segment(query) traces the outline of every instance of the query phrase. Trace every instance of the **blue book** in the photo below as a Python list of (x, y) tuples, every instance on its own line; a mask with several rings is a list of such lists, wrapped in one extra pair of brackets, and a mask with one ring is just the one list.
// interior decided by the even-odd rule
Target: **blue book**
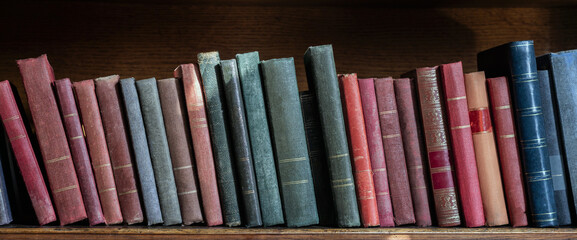
[[(0, 157), (0, 214), (0, 225), (5, 225), (11, 223), (13, 220), (8, 193), (5, 180), (4, 173), (2, 166), (2, 164), (8, 160), (5, 154), (1, 154)], [(4, 127), (0, 127), (0, 138), (4, 138), (5, 132)], [(2, 144), (9, 144), (9, 141), (4, 142), (4, 140)]]
[(479, 53), (477, 57), (478, 69), (485, 72), (487, 77), (495, 77), (504, 76), (508, 77), (512, 91), (513, 103), (519, 136), (520, 148), (523, 163), (525, 179), (527, 185), (529, 204), (533, 225), (537, 227), (552, 227), (559, 226), (553, 185), (549, 155), (547, 147), (546, 132), (540, 94), (536, 60), (534, 51), (533, 40), (508, 43)]

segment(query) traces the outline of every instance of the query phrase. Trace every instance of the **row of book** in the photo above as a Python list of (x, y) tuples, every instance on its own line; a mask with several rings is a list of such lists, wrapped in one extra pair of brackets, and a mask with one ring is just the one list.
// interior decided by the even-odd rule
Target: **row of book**
[[(299, 93), (293, 58), (260, 61), (257, 52), (238, 54), (235, 59), (221, 61), (217, 52), (199, 53), (198, 64), (183, 64), (174, 69), (174, 79), (121, 79), (116, 75), (71, 83), (69, 79), (56, 80), (46, 56), (18, 61), (35, 131), (31, 131), (15, 91), (8, 81), (0, 82), (0, 111), (10, 152), (21, 171), (5, 179), (22, 178), (39, 224), (44, 225), (58, 220), (65, 225), (88, 219), (89, 224), (196, 224), (256, 227), (282, 225), (293, 227), (316, 225), (345, 227), (372, 226), (390, 227), (413, 224), (420, 226), (498, 226), (502, 225), (547, 227), (571, 224), (576, 202), (577, 170), (575, 166), (577, 105), (573, 94), (577, 86), (577, 51), (554, 53), (536, 58), (532, 41), (518, 41), (478, 53), (478, 72), (464, 74), (460, 62), (416, 69), (398, 78), (357, 78), (356, 74), (337, 74), (331, 45), (310, 47), (304, 55), (309, 91)], [(7, 224), (12, 221), (8, 192), (2, 178), (0, 201), (0, 223)]]

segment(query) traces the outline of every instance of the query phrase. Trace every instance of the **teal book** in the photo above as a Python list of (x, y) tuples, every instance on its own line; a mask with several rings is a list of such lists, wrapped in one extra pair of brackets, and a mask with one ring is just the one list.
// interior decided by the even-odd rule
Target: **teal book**
[(276, 156), (276, 161), (278, 169), (287, 227), (298, 227), (314, 225), (319, 223), (312, 177), (307, 147), (303, 118), (300, 105), (298, 88), (293, 57), (262, 61), (261, 66), (264, 85), (264, 90), (270, 125), (272, 130), (272, 140)]

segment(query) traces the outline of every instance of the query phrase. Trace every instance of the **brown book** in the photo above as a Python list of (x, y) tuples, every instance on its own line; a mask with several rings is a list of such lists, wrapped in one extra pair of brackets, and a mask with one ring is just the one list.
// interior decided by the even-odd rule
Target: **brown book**
[(158, 89), (170, 153), (182, 218), (184, 226), (203, 221), (196, 184), (196, 178), (194, 168), (192, 164), (192, 155), (190, 131), (187, 122), (187, 114), (182, 86), (182, 81), (174, 78), (157, 80)]
[(508, 224), (507, 208), (506, 208), (502, 184), (499, 164), (489, 108), (489, 103), (487, 93), (485, 76), (484, 72), (474, 72), (465, 74), (465, 85), (471, 125), (471, 131), (473, 135), (473, 144), (474, 146), (483, 205), (486, 221), (488, 226), (496, 226)]
[(130, 152), (125, 125), (123, 118), (122, 108), (120, 107), (118, 91), (119, 91), (119, 75), (113, 75), (95, 79), (94, 81), (96, 88), (96, 94), (100, 108), (101, 115), (107, 143), (114, 174), (119, 199), (123, 217), (126, 223), (131, 224), (139, 223), (143, 221), (143, 215), (135, 179), (131, 153)]

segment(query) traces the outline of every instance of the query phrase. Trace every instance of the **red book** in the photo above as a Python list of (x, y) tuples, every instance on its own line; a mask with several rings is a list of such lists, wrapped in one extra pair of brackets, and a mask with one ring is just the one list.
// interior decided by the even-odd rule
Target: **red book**
[(488, 90), (490, 97), (491, 108), (494, 122), (494, 128), (496, 136), (500, 161), (506, 200), (510, 223), (513, 227), (528, 226), (525, 192), (523, 178), (516, 137), (508, 86), (506, 77), (499, 77), (497, 78), (487, 78)]
[(122, 109), (120, 105), (118, 94), (119, 88), (119, 75), (113, 75), (95, 79), (94, 81), (96, 93), (102, 119), (102, 123), (105, 134), (111, 161), (123, 218), (126, 223), (131, 224), (139, 223), (143, 221), (143, 215), (134, 174), (133, 160), (128, 143), (126, 128), (124, 122)]
[(437, 71), (438, 67), (419, 68), (406, 75), (412, 75), (417, 81), (422, 120), (429, 162), (429, 173), (430, 173), (438, 225), (442, 227), (457, 226), (461, 223), (458, 204), (455, 180), (453, 174), (453, 165), (449, 148), (449, 139), (446, 118), (444, 115), (441, 88), (441, 82)]
[(353, 161), (355, 181), (358, 201), (360, 206), (361, 220), (364, 227), (375, 226), (379, 226), (380, 224), (374, 184), (366, 133), (359, 88), (357, 76), (354, 72), (353, 74), (338, 75), (339, 81), (341, 86), (343, 105), (345, 109), (345, 114), (347, 119), (348, 133), (353, 156)]
[(444, 64), (440, 66), (444, 91), (445, 95), (446, 109), (449, 121), (451, 141), (461, 202), (466, 227), (479, 227), (485, 225), (485, 218), (478, 174), (470, 120), (469, 115), (463, 71), (461, 61), (456, 63)]
[(17, 60), (19, 66), (25, 88), (30, 109), (46, 171), (50, 187), (58, 216), (61, 225), (65, 225), (85, 219), (87, 216), (79, 187), (79, 185), (65, 133), (52, 87), (55, 80), (53, 70), (48, 61), (46, 54), (36, 58)]
[(74, 87), (86, 136), (89, 152), (101, 202), (106, 224), (117, 224), (123, 221), (118, 198), (117, 191), (107, 146), (101, 120), (99, 109), (96, 98), (94, 84), (93, 80), (84, 80), (86, 81), (75, 82)]
[(197, 170), (201, 194), (203, 209), (208, 226), (221, 225), (223, 222), (216, 177), (210, 137), (207, 125), (204, 101), (198, 68), (195, 64), (183, 64), (174, 71), (175, 78), (182, 78), (184, 89), (186, 105), (188, 111), (188, 115)]
[(416, 221), (416, 225), (422, 227), (431, 226), (432, 224), (429, 202), (429, 192), (430, 186), (428, 185), (427, 176), (425, 165), (426, 161), (425, 148), (422, 140), (423, 135), (418, 123), (418, 112), (417, 108), (418, 104), (416, 100), (414, 85), (410, 78), (408, 78), (394, 79), (395, 94), (403, 144), (411, 190), (411, 194), (413, 201), (413, 205)]
[(18, 165), (28, 192), (30, 196), (33, 207), (40, 225), (44, 225), (56, 220), (56, 215), (47, 189), (32, 146), (25, 126), (10, 84), (8, 80), (0, 82), (0, 116), (2, 119), (7, 136), (9, 139)]
[(104, 223), (105, 221), (93, 173), (81, 123), (80, 120), (70, 79), (67, 78), (55, 81), (57, 95), (69, 144), (73, 162), (76, 170), (80, 187), (87, 213), (90, 225), (94, 225)]
[(381, 130), (379, 122), (379, 117), (375, 92), (375, 87), (373, 78), (369, 78), (365, 79), (358, 79), (360, 93), (365, 124), (370, 159), (373, 172), (373, 179), (375, 187), (377, 203), (379, 215), (380, 227), (394, 227), (395, 225), (392, 206), (387, 173), (387, 166), (385, 161), (385, 157), (382, 138), (381, 137)]
[(393, 80), (390, 76), (389, 78), (379, 78), (375, 79), (375, 85), (380, 121), (382, 136), (382, 140), (384, 145), (386, 160), (388, 168), (388, 174), (393, 181), (389, 182), (394, 213), (395, 221), (396, 225), (415, 224), (415, 219), (408, 175), (403, 146), (394, 90)]

